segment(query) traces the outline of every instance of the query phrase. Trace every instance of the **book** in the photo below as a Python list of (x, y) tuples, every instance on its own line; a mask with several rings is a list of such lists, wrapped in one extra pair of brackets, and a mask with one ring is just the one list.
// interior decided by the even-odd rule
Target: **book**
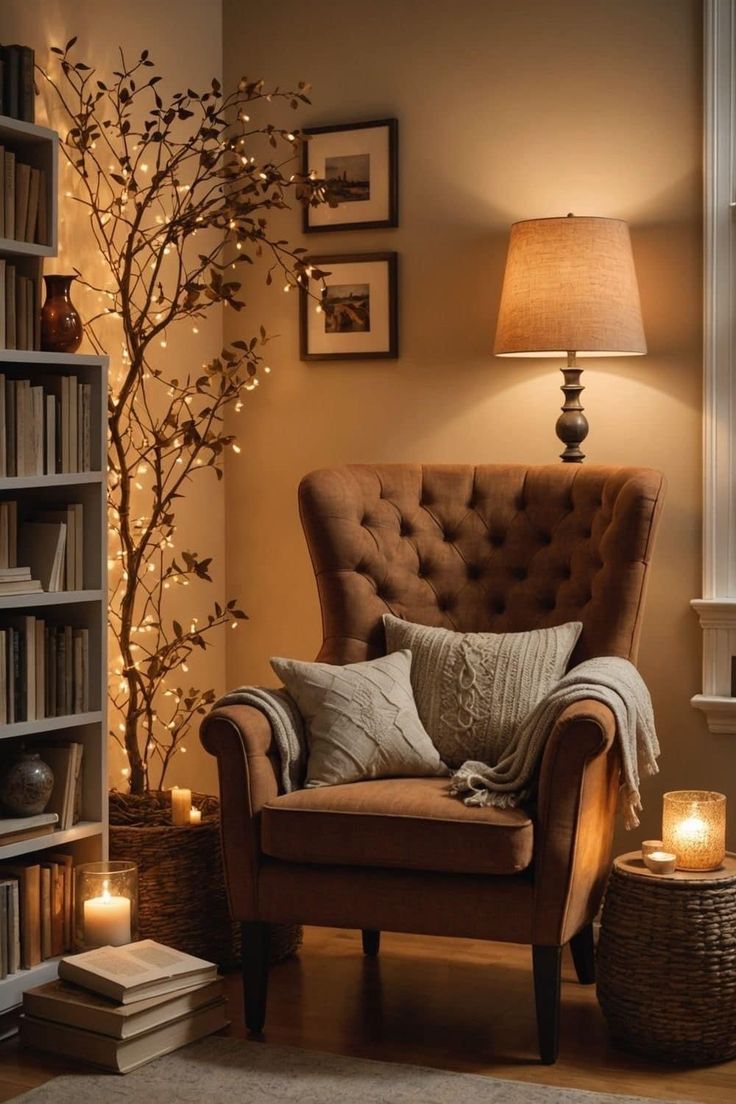
[(18, 102), (18, 118), (24, 121), (33, 123), (35, 119), (35, 99), (34, 76), (35, 55), (33, 49), (27, 46), (19, 46), (19, 79)]
[(11, 118), (19, 118), (20, 94), (21, 47), (17, 45), (3, 46), (3, 64), (4, 74), (3, 87), (4, 113)]
[(0, 580), (0, 595), (15, 594), (22, 594), (40, 592), (44, 592), (39, 580), (29, 579), (27, 580)]
[(73, 905), (74, 883), (74, 864), (72, 856), (64, 853), (53, 853), (49, 852), (47, 858), (58, 864), (62, 885), (63, 907), (63, 951), (71, 949), (73, 941)]
[(37, 228), (36, 239), (38, 243), (46, 245), (50, 244), (48, 222), (48, 185), (46, 172), (42, 169), (39, 190), (39, 198)]
[(52, 833), (55, 829), (59, 819), (57, 813), (45, 813), (27, 817), (0, 817), (0, 846), (23, 839)]
[[(0, 347), (6, 348), (6, 321), (4, 305), (6, 300), (6, 280), (5, 273), (6, 263), (4, 259), (0, 259), (0, 303), (3, 309), (0, 312)], [(0, 452), (0, 464), (4, 467), (5, 460), (4, 453), (4, 448)], [(4, 205), (0, 202), (0, 211)], [(4, 389), (4, 375), (3, 378), (3, 391)], [(4, 411), (2, 421), (4, 423)], [(6, 474), (3, 470), (2, 474)]]
[(30, 185), (31, 171), (30, 166), (16, 159), (15, 169), (16, 173), (15, 186), (15, 213), (14, 224), (15, 232), (14, 237), (18, 240), (24, 240), (28, 214), (28, 208), (30, 192)]
[(29, 969), (41, 962), (41, 932), (40, 909), (41, 892), (40, 881), (40, 866), (36, 863), (27, 863), (20, 861), (0, 864), (0, 876), (18, 879), (19, 889), (19, 899), (21, 962), (22, 968)]
[(59, 977), (124, 1004), (148, 997), (171, 993), (199, 982), (214, 980), (217, 976), (217, 967), (211, 963), (147, 939), (120, 947), (103, 947), (64, 958), (59, 962)]
[(5, 308), (6, 330), (6, 348), (10, 350), (16, 350), (16, 271), (14, 266), (6, 263), (6, 285)]
[(51, 881), (51, 870), (47, 864), (40, 864), (40, 921), (41, 943), (41, 956), (44, 961), (52, 956), (52, 914)]
[(19, 888), (17, 879), (10, 879), (6, 881), (7, 895), (7, 932), (8, 954), (8, 973), (12, 974), (18, 971), (21, 965), (20, 938)]
[(0, 979), (6, 978), (8, 974), (8, 939), (7, 935), (8, 925), (8, 909), (7, 880), (0, 882)]
[(35, 676), (36, 669), (35, 660), (35, 617), (31, 615), (22, 615), (9, 620), (9, 627), (14, 630), (14, 651), (16, 637), (18, 638), (17, 659), (15, 666), (15, 720), (36, 721), (35, 709), (36, 699)]
[(225, 999), (220, 999), (207, 1006), (161, 1026), (125, 1040), (112, 1039), (103, 1035), (22, 1014), (20, 1025), (21, 1039), (24, 1045), (84, 1061), (112, 1072), (127, 1073), (159, 1057), (224, 1028), (228, 1023)]
[(5, 237), (9, 239), (15, 239), (15, 188), (16, 170), (15, 153), (6, 149), (4, 159), (4, 209)]
[[(0, 238), (5, 238), (5, 223), (4, 196), (0, 200)], [(4, 177), (5, 170), (4, 166), (5, 150), (3, 146), (0, 146), (0, 181), (4, 183), (5, 175)], [(0, 57), (0, 100), (2, 97), (2, 77), (1, 72), (2, 60)], [(4, 113), (0, 110), (0, 114)]]
[(31, 168), (30, 173), (30, 179), (28, 205), (24, 236), (26, 242), (34, 242), (36, 239), (36, 230), (38, 214), (39, 195), (41, 176), (40, 170)]
[(125, 1039), (140, 1035), (152, 1029), (191, 1013), (214, 1002), (223, 997), (223, 985), (219, 980), (181, 990), (176, 993), (149, 998), (126, 1005), (117, 1005), (104, 998), (66, 982), (57, 980), (26, 991), (23, 997), (23, 1012), (29, 1016), (101, 1034), (113, 1039)]
[(18, 553), (22, 561), (30, 565), (33, 577), (40, 579), (44, 591), (55, 592), (63, 589), (66, 545), (66, 523), (26, 522), (20, 525)]
[(57, 862), (50, 860), (46, 855), (41, 863), (42, 879), (47, 868), (49, 872), (49, 902), (50, 924), (49, 930), (50, 938), (50, 957), (55, 957), (64, 953), (64, 875)]
[(72, 826), (73, 804), (73, 791), (75, 780), (77, 744), (55, 744), (49, 746), (36, 748), (42, 758), (50, 767), (54, 776), (54, 784), (50, 798), (46, 808), (48, 813), (57, 814), (60, 830), (66, 830)]
[(46, 474), (56, 474), (58, 469), (57, 462), (56, 425), (57, 421), (56, 410), (56, 399), (54, 395), (46, 395), (46, 430), (45, 451), (44, 470)]

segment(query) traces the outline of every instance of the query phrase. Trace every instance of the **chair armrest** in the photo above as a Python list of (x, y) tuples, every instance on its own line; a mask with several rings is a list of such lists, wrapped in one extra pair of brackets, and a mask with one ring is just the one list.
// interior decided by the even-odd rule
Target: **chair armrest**
[(206, 750), (217, 758), (220, 791), (222, 848), (226, 883), (231, 913), (235, 920), (257, 919), (257, 885), (260, 860), (260, 813), (263, 805), (279, 794), (279, 775), (278, 758), (271, 727), (265, 715), (253, 706), (229, 705), (216, 708), (205, 717), (200, 728), (200, 739)]
[(594, 918), (600, 903), (609, 869), (620, 776), (615, 719), (609, 707), (595, 700), (582, 700), (567, 707), (559, 717), (545, 747), (540, 772), (537, 835), (535, 843), (535, 899), (533, 940), (535, 944), (562, 945)]

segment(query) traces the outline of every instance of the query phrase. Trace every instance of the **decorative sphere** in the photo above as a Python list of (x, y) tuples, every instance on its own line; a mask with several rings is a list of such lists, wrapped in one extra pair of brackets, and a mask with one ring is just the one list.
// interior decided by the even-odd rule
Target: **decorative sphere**
[(43, 813), (52, 793), (54, 782), (53, 772), (49, 765), (43, 761), (38, 753), (28, 752), (21, 752), (0, 779), (0, 800), (6, 812), (15, 816), (31, 816)]

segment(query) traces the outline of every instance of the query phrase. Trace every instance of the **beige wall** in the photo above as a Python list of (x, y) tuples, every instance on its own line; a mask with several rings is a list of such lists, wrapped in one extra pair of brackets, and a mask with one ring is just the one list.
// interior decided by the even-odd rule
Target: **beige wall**
[[(48, 49), (78, 35), (79, 57), (107, 72), (118, 67), (117, 47), (122, 46), (129, 60), (146, 47), (164, 79), (160, 87), (171, 93), (183, 87), (207, 88), (212, 77), (222, 74), (222, 12), (219, 0), (179, 0), (175, 4), (128, 0), (124, 4), (104, 0), (3, 0), (0, 10), (1, 40), (25, 42), (35, 48), (37, 62), (46, 68), (50, 57)], [(169, 615), (185, 620), (186, 616), (207, 614), (211, 602), (224, 596), (224, 490), (209, 470), (190, 491), (186, 510), (181, 510), (177, 544), (214, 557), (213, 585), (187, 588), (188, 606), (184, 609), (180, 593)], [(46, 264), (46, 271), (68, 271), (70, 266), (78, 267), (91, 282), (105, 286), (105, 273), (91, 240), (88, 216), (65, 192), (75, 188), (75, 173), (61, 161), (60, 255)], [(183, 357), (196, 368), (198, 361), (218, 354), (222, 340), (222, 320), (220, 311), (205, 325), (200, 325), (200, 336), (169, 331), (166, 355), (169, 364), (180, 364)], [(195, 732), (185, 744), (187, 753), (176, 756), (166, 782), (213, 792), (217, 784), (213, 760), (203, 753)], [(192, 659), (190, 676), (195, 684), (224, 689), (223, 654), (226, 639), (224, 630), (216, 652)], [(42, 81), (38, 81), (42, 95), (37, 105), (37, 121), (60, 127), (60, 116)], [(79, 287), (73, 297), (84, 319), (98, 310), (98, 296)], [(126, 762), (117, 745), (110, 746), (110, 783), (124, 787), (121, 771)], [(111, 356), (111, 373), (119, 372), (121, 365), (119, 355)], [(119, 351), (119, 337), (111, 331), (109, 348)], [(92, 351), (86, 343), (80, 351)]]
[[(687, 701), (698, 688), (700, 639), (688, 601), (700, 593), (701, 427), (701, 5), (693, 0), (455, 0), (371, 0), (360, 9), (321, 1), (308, 8), (295, 0), (224, 0), (225, 77), (230, 83), (243, 73), (285, 85), (303, 79), (313, 82), (313, 107), (298, 114), (303, 124), (397, 116), (400, 120), (401, 224), (399, 230), (310, 235), (303, 243), (322, 253), (395, 249), (400, 253), (401, 358), (395, 362), (302, 363), (298, 360), (296, 299), (253, 283), (247, 315), (226, 321), (231, 339), (261, 321), (281, 338), (269, 349), (273, 373), (237, 420), (245, 446), (226, 471), (228, 590), (241, 598), (251, 622), (229, 641), (228, 682), (273, 681), (266, 658), (273, 653), (312, 658), (321, 639), (314, 582), (297, 518), (295, 494), (300, 475), (317, 466), (360, 461), (555, 461), (558, 447), (553, 428), (559, 397), (556, 363), (495, 360), (490, 353), (509, 223), (515, 219), (568, 213), (622, 217), (631, 223), (650, 353), (644, 359), (593, 361), (586, 370), (584, 400), (592, 428), (586, 448), (591, 462), (650, 465), (667, 472), (669, 496), (654, 569), (640, 663), (654, 697), (663, 752), (661, 777), (645, 786), (645, 834), (657, 832), (662, 789), (694, 785), (729, 788), (734, 751), (727, 739), (711, 737)], [(282, 220), (285, 233), (300, 242), (298, 214), (290, 211)]]

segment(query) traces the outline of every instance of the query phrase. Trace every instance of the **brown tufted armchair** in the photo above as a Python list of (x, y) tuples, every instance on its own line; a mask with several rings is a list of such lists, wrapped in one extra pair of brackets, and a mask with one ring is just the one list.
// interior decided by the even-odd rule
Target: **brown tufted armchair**
[[(280, 794), (276, 754), (269, 725), (262, 713), (245, 705), (215, 708), (202, 723), (202, 742), (218, 760), (227, 887), (232, 915), (243, 922), (246, 1024), (259, 1032), (265, 1020), (269, 922), (362, 928), (364, 952), (377, 954), (381, 929), (531, 943), (541, 1060), (554, 1063), (557, 1054), (561, 949), (569, 940), (580, 982), (594, 981), (592, 927), (607, 874), (615, 813), (619, 770), (612, 713), (597, 701), (580, 701), (563, 712), (550, 736), (539, 768), (538, 799), (533, 809), (469, 808), (447, 793), (447, 779), (389, 779)], [(386, 610), (412, 621), (462, 631), (519, 631), (580, 619), (584, 626), (571, 663), (605, 653), (635, 659), (654, 532), (663, 495), (663, 476), (646, 469), (578, 466), (387, 466), (353, 466), (310, 473), (299, 487), (300, 510), (319, 590), (325, 636), (318, 660), (339, 665), (379, 656), (385, 648), (381, 617)]]

